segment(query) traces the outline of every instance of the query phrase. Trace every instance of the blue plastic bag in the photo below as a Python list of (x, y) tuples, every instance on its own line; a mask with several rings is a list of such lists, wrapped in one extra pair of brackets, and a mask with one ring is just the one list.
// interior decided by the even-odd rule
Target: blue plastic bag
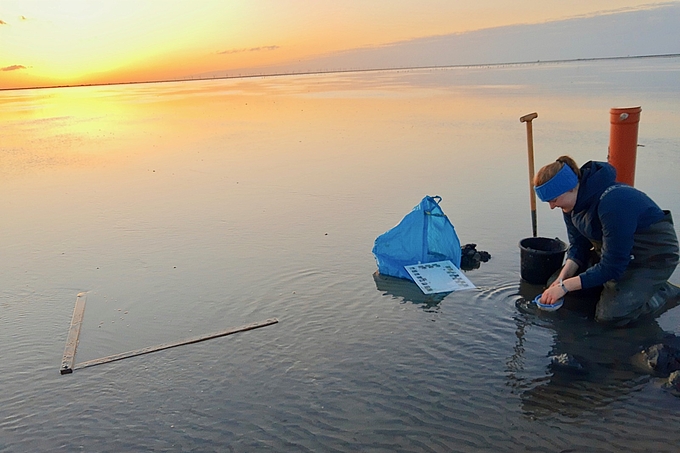
[(454, 227), (439, 205), (441, 197), (437, 196), (433, 197), (425, 196), (420, 203), (393, 228), (377, 237), (372, 251), (375, 257), (380, 274), (413, 280), (403, 266), (423, 263), (450, 260), (456, 267), (460, 267), (461, 255), (460, 243)]

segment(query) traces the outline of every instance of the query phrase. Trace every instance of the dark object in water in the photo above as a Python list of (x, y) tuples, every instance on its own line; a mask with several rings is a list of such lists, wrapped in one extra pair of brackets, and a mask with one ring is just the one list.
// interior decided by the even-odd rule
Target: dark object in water
[(680, 371), (673, 371), (675, 372), (671, 373), (668, 379), (667, 386), (672, 390), (680, 392)]
[(461, 247), (461, 261), (460, 268), (463, 270), (469, 270), (476, 269), (480, 267), (481, 262), (487, 262), (492, 257), (489, 253), (485, 251), (478, 251), (475, 243), (465, 244), (465, 245)]
[(656, 344), (640, 352), (644, 364), (657, 374), (663, 376), (667, 376), (676, 371), (680, 371), (680, 349), (666, 344)]
[(553, 274), (562, 266), (567, 247), (565, 243), (557, 238), (532, 237), (521, 240), (519, 244), (521, 253), (521, 278), (530, 283), (540, 285), (544, 285)]
[(558, 355), (550, 357), (552, 363), (548, 366), (554, 371), (562, 371), (580, 375), (588, 373), (581, 361), (574, 356), (566, 353), (563, 353)]

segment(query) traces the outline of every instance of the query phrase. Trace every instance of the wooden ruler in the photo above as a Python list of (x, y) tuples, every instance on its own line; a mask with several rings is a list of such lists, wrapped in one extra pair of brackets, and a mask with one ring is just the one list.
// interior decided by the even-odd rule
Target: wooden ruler
[(60, 370), (61, 375), (65, 374), (72, 373), (81, 326), (83, 321), (86, 298), (86, 293), (79, 293), (77, 297), (71, 323), (64, 352)]

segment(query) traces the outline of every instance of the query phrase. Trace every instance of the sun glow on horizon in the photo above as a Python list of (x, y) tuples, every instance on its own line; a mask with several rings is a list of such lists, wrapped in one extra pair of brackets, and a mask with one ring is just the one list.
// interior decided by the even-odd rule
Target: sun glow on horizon
[(511, 4), (498, 0), (480, 0), (471, 7), (467, 2), (440, 0), (402, 1), (379, 0), (367, 2), (349, 0), (345, 2), (290, 0), (262, 0), (240, 1), (203, 0), (194, 2), (171, 0), (161, 2), (149, 0), (65, 0), (61, 1), (33, 0), (3, 0), (0, 16), (0, 88), (179, 79), (213, 71), (236, 71), (243, 68), (263, 67), (356, 48), (376, 46), (423, 37), (448, 34), (519, 23), (534, 23), (609, 9), (641, 7), (646, 3), (634, 0), (578, 0), (565, 5), (561, 2), (544, 2), (539, 5), (529, 0), (519, 0)]

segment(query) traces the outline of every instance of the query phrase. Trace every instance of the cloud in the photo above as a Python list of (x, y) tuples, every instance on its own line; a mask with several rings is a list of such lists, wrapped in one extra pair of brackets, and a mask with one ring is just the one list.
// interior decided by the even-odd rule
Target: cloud
[(239, 53), (248, 52), (271, 51), (279, 49), (281, 47), (276, 45), (270, 46), (265, 46), (249, 48), (235, 49), (228, 50), (217, 52), (219, 54), (223, 55)]
[(300, 72), (320, 70), (379, 69), (409, 67), (456, 66), (581, 59), (680, 54), (680, 2), (673, 2), (657, 8), (639, 9), (533, 24), (510, 25), (455, 34), (426, 37), (379, 46), (348, 50), (272, 66), (253, 68), (251, 72)]
[(1, 68), (0, 69), (2, 71), (12, 71), (17, 70), (26, 69), (26, 67), (22, 65), (13, 65)]

